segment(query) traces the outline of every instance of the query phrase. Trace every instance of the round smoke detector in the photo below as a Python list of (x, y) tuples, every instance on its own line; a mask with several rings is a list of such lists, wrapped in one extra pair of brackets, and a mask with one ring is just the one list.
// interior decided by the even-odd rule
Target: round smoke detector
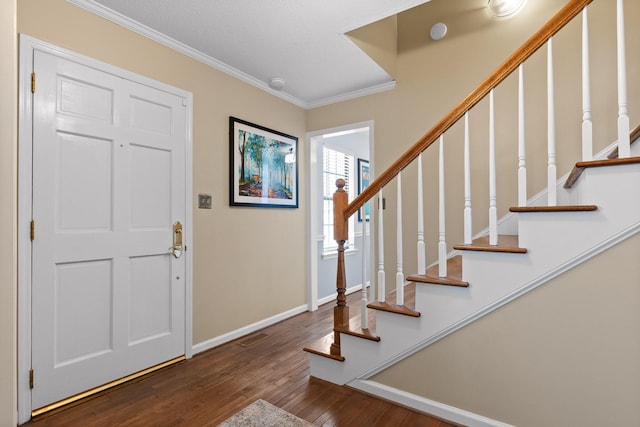
[(275, 77), (270, 80), (269, 85), (272, 89), (277, 90), (281, 90), (284, 88), (285, 84), (285, 80), (281, 78), (277, 77)]
[(430, 34), (430, 38), (435, 41), (438, 41), (442, 39), (446, 36), (447, 32), (447, 26), (443, 23), (440, 22), (435, 24), (431, 27)]

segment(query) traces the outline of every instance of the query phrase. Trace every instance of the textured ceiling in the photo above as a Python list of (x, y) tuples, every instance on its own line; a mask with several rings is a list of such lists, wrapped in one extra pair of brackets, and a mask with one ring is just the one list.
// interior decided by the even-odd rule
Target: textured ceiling
[[(73, 3), (177, 49), (254, 85), (260, 87), (303, 107), (308, 108), (393, 87), (393, 79), (343, 34), (349, 31), (424, 3), (430, 0), (152, 0), (68, 0)], [(269, 89), (268, 82), (274, 77), (284, 78), (286, 85), (280, 92)]]

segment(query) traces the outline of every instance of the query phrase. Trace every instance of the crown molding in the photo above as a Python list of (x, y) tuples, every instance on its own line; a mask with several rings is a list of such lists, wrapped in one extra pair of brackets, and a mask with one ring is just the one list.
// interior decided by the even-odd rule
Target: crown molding
[(304, 108), (308, 108), (306, 102), (286, 93), (273, 90), (266, 83), (259, 80), (222, 62), (165, 35), (157, 31), (100, 4), (92, 0), (67, 0), (68, 2), (139, 34), (196, 60), (251, 85), (300, 107)]
[(103, 18), (152, 40), (231, 76), (288, 102), (304, 109), (309, 109), (327, 105), (381, 92), (395, 88), (395, 81), (378, 85), (363, 89), (314, 101), (306, 101), (282, 91), (277, 91), (269, 87), (268, 84), (197, 50), (186, 45), (109, 8), (93, 0), (66, 0), (70, 3)]
[(392, 81), (353, 91), (335, 96), (313, 101), (307, 103), (307, 109), (315, 108), (335, 103), (351, 100), (357, 98), (382, 92), (394, 89), (396, 86), (396, 80)]

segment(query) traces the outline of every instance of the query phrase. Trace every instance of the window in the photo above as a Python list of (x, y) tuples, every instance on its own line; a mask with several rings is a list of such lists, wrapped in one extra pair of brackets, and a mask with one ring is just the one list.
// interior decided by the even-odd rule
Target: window
[[(344, 179), (346, 183), (344, 190), (349, 194), (349, 201), (353, 200), (355, 193), (355, 182), (354, 175), (355, 171), (354, 162), (354, 156), (344, 152), (324, 146), (323, 149), (323, 230), (324, 240), (323, 249), (324, 253), (337, 251), (337, 245), (333, 235), (333, 195), (337, 188), (335, 184), (336, 180), (340, 178)], [(349, 219), (349, 239), (345, 244), (345, 248), (349, 248), (349, 242), (354, 242), (354, 219), (353, 216)]]

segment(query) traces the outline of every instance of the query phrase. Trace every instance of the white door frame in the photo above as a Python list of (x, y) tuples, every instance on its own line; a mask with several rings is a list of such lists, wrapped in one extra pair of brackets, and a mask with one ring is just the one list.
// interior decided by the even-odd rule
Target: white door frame
[(186, 195), (184, 239), (187, 249), (184, 254), (186, 263), (185, 298), (185, 358), (192, 358), (192, 344), (192, 240), (193, 211), (192, 154), (193, 97), (191, 93), (139, 75), (36, 39), (20, 33), (19, 68), (19, 83), (18, 194), (18, 385), (18, 421), (21, 425), (31, 419), (31, 394), (29, 386), (29, 373), (31, 366), (31, 256), (30, 223), (32, 216), (32, 104), (31, 81), (34, 51), (40, 51), (66, 59), (163, 91), (182, 97), (186, 100), (187, 121), (185, 155), (186, 159), (185, 169)]
[[(371, 176), (375, 178), (374, 159), (374, 120), (370, 120), (336, 127), (324, 129), (307, 133), (308, 168), (309, 172), (308, 186), (307, 190), (309, 195), (308, 200), (308, 211), (309, 213), (307, 231), (307, 241), (309, 245), (307, 301), (309, 311), (313, 311), (318, 310), (318, 241), (323, 241), (325, 236), (317, 234), (317, 225), (321, 219), (318, 214), (320, 208), (319, 203), (321, 191), (320, 190), (320, 182), (318, 178), (320, 171), (319, 167), (320, 161), (317, 157), (317, 147), (324, 135), (347, 131), (357, 129), (361, 129), (367, 127), (369, 130), (369, 148), (370, 168)], [(373, 239), (373, 222), (370, 222), (370, 238)]]

